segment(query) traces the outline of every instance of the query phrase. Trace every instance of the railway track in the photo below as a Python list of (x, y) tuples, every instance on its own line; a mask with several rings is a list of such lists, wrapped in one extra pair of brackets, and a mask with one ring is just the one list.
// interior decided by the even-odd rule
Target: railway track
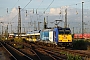
[[(30, 56), (32, 59), (37, 60), (47, 60), (45, 59), (54, 60), (67, 60), (67, 54), (78, 55), (82, 57), (82, 58), (85, 57), (89, 58), (90, 56), (89, 54), (85, 54), (87, 53), (80, 51), (82, 50), (78, 51), (69, 49), (63, 49), (57, 46), (56, 47), (52, 46), (54, 47), (47, 46), (49, 47), (42, 45), (41, 45), (38, 43), (27, 43), (23, 42), (25, 43), (20, 43), (18, 44), (23, 44), (24, 45), (24, 49), (19, 49), (20, 51)], [(63, 55), (62, 52), (65, 52)]]
[[(35, 60), (66, 60), (67, 58), (65, 56), (59, 55), (51, 51), (46, 50), (42, 48), (38, 45), (36, 45), (32, 43), (28, 44), (30, 43), (20, 43), (18, 44), (23, 44), (24, 45), (24, 49), (19, 49), (20, 51), (31, 56), (31, 58), (33, 58)], [(11, 44), (12, 44), (12, 43), (11, 42)], [(42, 47), (43, 47), (43, 46), (42, 45)]]
[[(55, 47), (57, 48), (53, 51), (57, 51), (56, 52), (60, 51), (73, 54), (74, 55), (78, 55), (83, 57), (87, 57), (90, 58), (90, 53), (85, 52), (87, 51), (82, 50), (78, 50), (66, 49), (62, 49), (59, 47)], [(51, 49), (53, 49), (52, 47)], [(48, 49), (48, 48), (47, 47), (47, 49)]]
[[(47, 59), (48, 59), (51, 60), (49, 59), (54, 60), (66, 60), (68, 58), (66, 56), (59, 54), (56, 53), (42, 48), (44, 46), (40, 47), (39, 45), (36, 45), (32, 43), (28, 44), (27, 43), (23, 45), (25, 46), (26, 45), (29, 47), (27, 48), (32, 48), (32, 50), (36, 51), (34, 52), (39, 52), (37, 53), (42, 60)], [(42, 57), (43, 54), (44, 57)], [(40, 54), (41, 54), (41, 55), (40, 56)]]
[(66, 55), (71, 54), (75, 56), (81, 56), (83, 60), (84, 59), (90, 59), (90, 53), (86, 51), (80, 50), (74, 50), (68, 49), (57, 47), (54, 48), (50, 47), (44, 47), (45, 49), (52, 50), (52, 52), (56, 52), (58, 55), (58, 53)]
[[(86, 51), (82, 51), (82, 50), (71, 50), (71, 49), (65, 49), (65, 48), (62, 48), (57, 46), (56, 47), (47, 47), (47, 46), (42, 46), (38, 44), (36, 42), (35, 45), (37, 45), (43, 49), (45, 49), (45, 51), (48, 50), (50, 52), (51, 51), (51, 53), (57, 54), (56, 55), (61, 55), (62, 58), (63, 58), (63, 55), (64, 55), (65, 58), (65, 55), (67, 55), (67, 54), (71, 54), (76, 56), (77, 55), (82, 57), (82, 59), (90, 59), (90, 53), (86, 52)], [(63, 53), (64, 53), (64, 54)], [(63, 55), (62, 54), (63, 54)]]
[(81, 50), (73, 50), (70, 48), (66, 48), (55, 46), (54, 48), (52, 47), (44, 47), (47, 49), (52, 49), (52, 50), (57, 52), (57, 51), (61, 52), (59, 51), (64, 51), (70, 53), (79, 55), (83, 57), (85, 57), (86, 56), (90, 58), (90, 53), (87, 53), (87, 51)]
[[(68, 58), (66, 56), (59, 53), (54, 52), (51, 50), (46, 49), (42, 46), (38, 45), (38, 47), (36, 44), (32, 44), (32, 47), (34, 47), (39, 50), (39, 51), (44, 51), (44, 53), (51, 57), (55, 60), (66, 60)], [(42, 53), (43, 53), (43, 52), (42, 52)]]
[[(17, 49), (20, 51), (25, 54), (29, 56), (34, 60), (47, 60), (45, 59), (53, 60), (50, 56), (46, 55), (45, 56), (42, 52), (41, 54), (39, 50), (38, 52), (34, 46), (33, 48), (30, 44), (24, 43), (17, 43), (20, 44), (24, 45), (24, 48), (22, 49)], [(14, 44), (18, 44), (16, 43), (10, 43), (11, 45)]]
[(90, 58), (90, 53), (87, 53), (83, 51), (79, 50), (71, 50), (68, 49), (64, 50), (69, 52), (67, 53), (71, 53), (77, 55), (84, 57)]
[(33, 59), (24, 54), (12, 47), (6, 43), (4, 42), (0, 42), (0, 43), (4, 48), (11, 56), (12, 57), (11, 60), (33, 60)]
[[(24, 48), (29, 50), (28, 53), (31, 52), (33, 53), (29, 55), (31, 56), (32, 55), (35, 57), (31, 57), (35, 60), (47, 60), (45, 59), (54, 60), (52, 58), (47, 55), (44, 54), (39, 51), (34, 47), (33, 46), (28, 44), (24, 44)], [(25, 52), (24, 50), (23, 52)]]

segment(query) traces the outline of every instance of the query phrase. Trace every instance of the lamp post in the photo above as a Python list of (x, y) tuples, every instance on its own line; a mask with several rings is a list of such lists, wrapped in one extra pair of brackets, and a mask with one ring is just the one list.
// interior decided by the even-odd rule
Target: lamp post
[(82, 37), (83, 39), (84, 29), (83, 18), (83, 3), (85, 2), (82, 2)]

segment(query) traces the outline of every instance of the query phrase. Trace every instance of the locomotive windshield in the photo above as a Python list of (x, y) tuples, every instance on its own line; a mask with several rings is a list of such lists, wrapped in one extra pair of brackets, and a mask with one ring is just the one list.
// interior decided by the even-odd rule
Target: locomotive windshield
[(64, 34), (64, 30), (59, 30), (59, 34)]
[(60, 28), (59, 30), (59, 34), (71, 34), (71, 32), (70, 28)]
[(70, 34), (72, 32), (69, 30), (65, 30), (65, 34)]

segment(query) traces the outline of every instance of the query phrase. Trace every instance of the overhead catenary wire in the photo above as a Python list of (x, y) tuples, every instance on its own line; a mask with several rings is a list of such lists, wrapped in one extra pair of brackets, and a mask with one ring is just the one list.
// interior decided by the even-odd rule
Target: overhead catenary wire
[(27, 6), (29, 5), (29, 3), (33, 0), (30, 0), (21, 11)]
[(41, 4), (42, 4), (44, 0), (42, 0), (37, 9), (36, 7), (37, 10), (39, 8)]
[(17, 6), (15, 5), (20, 1), (18, 0), (13, 7)]
[(52, 1), (49, 6), (45, 9), (44, 14), (46, 11), (51, 5), (54, 1), (55, 0), (52, 0)]
[[(21, 8), (21, 12), (27, 5), (28, 7), (29, 3), (33, 0), (30, 0), (25, 6), (22, 10)], [(12, 20), (19, 14), (17, 13), (13, 19), (12, 17)]]
[[(68, 6), (73, 6), (81, 4), (81, 2), (77, 3), (68, 5), (63, 5), (67, 7)], [(63, 7), (61, 6), (55, 6), (57, 7), (53, 7), (54, 8)], [(90, 3), (90, 0), (88, 1), (84, 2), (86, 3)], [(52, 7), (48, 7), (51, 8), (52, 8)]]
[[(13, 8), (14, 8), (19, 1), (19, 0), (13, 5), (12, 9)], [(7, 14), (9, 11), (7, 7), (7, 9)]]
[[(36, 7), (36, 13), (37, 15), (37, 10), (43, 2), (45, 0), (42, 0), (38, 7), (37, 9)], [(33, 9), (33, 11), (34, 11), (34, 10)]]
[[(50, 5), (46, 8), (44, 12), (49, 8), (50, 8), (50, 6), (53, 2), (55, 0), (53, 0)], [(76, 5), (76, 4), (73, 4), (69, 5), (65, 5), (67, 6), (71, 6)], [(19, 0), (18, 0), (14, 6), (18, 3)], [(88, 1), (84, 3), (89, 3), (90, 1)], [(24, 9), (30, 2), (23, 8)], [(16, 17), (16, 15), (13, 19), (12, 17), (12, 20)], [(82, 3), (77, 3), (77, 4), (81, 4)], [(42, 0), (41, 4), (43, 2)], [(38, 5), (40, 6), (42, 4)], [(29, 0), (31, 1), (33, 0)], [(39, 7), (38, 7), (38, 8), (39, 8)]]
[[(8, 14), (12, 13), (10, 11), (9, 13), (9, 8), (7, 8), (6, 11), (7, 12), (6, 16), (10, 16)], [(11, 9), (15, 7), (15, 5), (20, 1), (18, 0), (13, 6)]]
[[(15, 7), (15, 5), (20, 1), (18, 0), (13, 6), (12, 8), (7, 8), (9, 7), (5, 8), (7, 14), (4, 16), (6, 16), (12, 12), (9, 12), (9, 10), (13, 10), (11, 9)], [(0, 10), (4, 8), (2, 7), (0, 7), (1, 9)], [(2, 17), (4, 17), (3, 15)]]

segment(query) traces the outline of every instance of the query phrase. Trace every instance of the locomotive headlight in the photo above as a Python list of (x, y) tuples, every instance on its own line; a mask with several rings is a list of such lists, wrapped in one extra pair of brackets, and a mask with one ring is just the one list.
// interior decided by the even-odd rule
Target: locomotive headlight
[(62, 40), (59, 40), (59, 42), (62, 42)]
[(70, 42), (72, 40), (67, 40)]
[(70, 41), (69, 39), (68, 41)]

